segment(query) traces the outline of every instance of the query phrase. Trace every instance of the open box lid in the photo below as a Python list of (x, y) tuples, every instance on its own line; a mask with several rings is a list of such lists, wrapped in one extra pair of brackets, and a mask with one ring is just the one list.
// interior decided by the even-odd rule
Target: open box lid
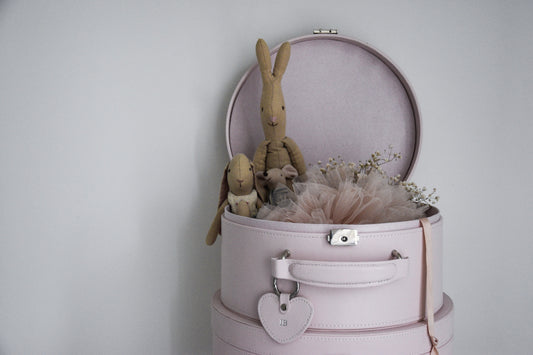
[[(319, 161), (327, 162), (330, 157), (337, 159), (339, 155), (345, 162), (366, 161), (376, 151), (382, 151), (392, 145), (394, 152), (401, 152), (402, 159), (383, 165), (383, 169), (391, 176), (400, 174), (403, 180), (407, 179), (415, 166), (420, 144), (420, 117), (414, 94), (407, 81), (395, 65), (382, 54), (370, 46), (353, 39), (337, 35), (313, 35), (291, 39), (291, 56), (282, 81), (287, 116), (286, 135), (295, 141), (303, 154), (306, 164), (315, 164)], [(226, 125), (227, 146), (230, 157), (242, 152), (252, 160), (257, 147), (264, 139), (260, 116), (260, 106), (262, 83), (258, 66), (254, 64), (243, 76), (235, 90), (228, 109)], [(278, 49), (278, 45), (271, 53), (272, 64)]]

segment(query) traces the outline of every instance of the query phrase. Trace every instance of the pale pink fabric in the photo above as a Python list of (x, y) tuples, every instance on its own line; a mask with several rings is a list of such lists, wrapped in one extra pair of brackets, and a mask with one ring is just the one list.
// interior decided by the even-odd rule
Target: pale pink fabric
[(410, 200), (411, 196), (401, 185), (391, 185), (387, 178), (376, 172), (361, 176), (355, 181), (353, 171), (348, 168), (339, 168), (323, 173), (317, 165), (308, 169), (306, 182), (294, 183), (294, 190), (297, 196), (296, 200), (282, 206), (264, 205), (259, 212), (257, 218), (277, 221), (298, 223), (333, 224), (365, 224), (395, 222), (418, 219), (424, 217), (428, 206), (418, 204)]
[[(302, 36), (291, 41), (291, 57), (283, 78), (283, 90), (286, 106), (287, 123), (286, 134), (297, 143), (307, 163), (315, 164), (318, 160), (327, 161), (329, 157), (337, 158), (338, 154), (347, 161), (366, 160), (374, 151), (384, 149), (391, 145), (403, 155), (402, 159), (386, 166), (385, 170), (391, 175), (401, 174), (405, 180), (413, 170), (420, 147), (420, 122), (419, 111), (414, 93), (404, 75), (388, 58), (367, 44), (341, 35)], [(256, 63), (250, 62), (253, 66), (245, 74), (236, 88), (227, 111), (226, 126), (226, 140), (230, 157), (240, 152), (252, 158), (258, 145), (264, 138), (260, 119), (261, 77)], [(276, 54), (277, 48), (272, 50), (272, 61)]]

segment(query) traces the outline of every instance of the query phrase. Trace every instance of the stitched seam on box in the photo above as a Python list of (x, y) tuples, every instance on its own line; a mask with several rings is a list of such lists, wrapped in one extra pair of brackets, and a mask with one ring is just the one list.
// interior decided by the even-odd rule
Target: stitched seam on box
[[(348, 324), (339, 324), (317, 323), (312, 323), (308, 329), (316, 331), (332, 329), (339, 329), (348, 331), (353, 330), (363, 330), (366, 328), (370, 329), (380, 327), (395, 326), (404, 325), (415, 322), (420, 321), (420, 317), (411, 317), (409, 318), (403, 319), (386, 322), (368, 323)], [(252, 328), (252, 325), (232, 318), (222, 313), (217, 309), (213, 307), (213, 309), (223, 317), (229, 319), (233, 321), (247, 326)], [(249, 314), (237, 312), (233, 310), (232, 312), (242, 317), (243, 316), (249, 319), (249, 321), (257, 322), (258, 324), (255, 326), (259, 327), (260, 322)]]
[[(244, 227), (257, 230), (264, 230), (268, 228), (257, 226), (249, 226), (240, 222), (237, 222), (223, 215), (222, 218), (222, 223), (225, 222)], [(433, 229), (435, 230), (439, 228), (442, 229), (443, 223), (443, 217), (439, 215), (439, 218), (431, 223)], [(411, 227), (411, 228), (387, 230), (387, 232), (394, 233), (400, 233), (404, 231), (412, 231), (416, 229), (421, 229), (421, 227)], [(383, 223), (376, 223), (372, 224), (363, 224), (357, 225), (349, 224), (345, 224), (345, 226), (355, 227), (373, 225), (378, 225)], [(363, 235), (368, 234), (383, 233), (378, 230), (376, 231), (359, 231)], [(278, 229), (274, 228), (273, 230), (277, 232), (284, 233), (293, 233), (293, 231)], [(339, 228), (337, 227), (343, 224), (324, 224), (326, 225), (330, 225), (334, 228)], [(320, 234), (323, 232), (316, 232), (304, 232), (302, 233), (315, 234)], [(295, 224), (290, 222), (281, 222), (277, 221), (276, 223), (282, 223)], [(411, 221), (402, 221), (397, 223), (409, 222)], [(388, 222), (383, 224), (395, 223), (396, 222)], [(309, 223), (299, 223), (302, 224), (311, 224)]]
[[(374, 328), (394, 326), (407, 325), (407, 324), (417, 322), (423, 319), (423, 317), (416, 316), (407, 318), (391, 320), (386, 322), (368, 323), (342, 324), (320, 323), (311, 323), (308, 329), (320, 330), (321, 329), (327, 330), (328, 329), (355, 330), (360, 330), (368, 328)], [(230, 308), (226, 307), (232, 312), (242, 317), (246, 318), (250, 321), (257, 322), (260, 324), (257, 318), (253, 317), (255, 316), (241, 309)], [(442, 299), (438, 305), (435, 305), (435, 312), (440, 311), (444, 304)], [(217, 310), (219, 314), (220, 312)], [(220, 315), (224, 316), (223, 314)]]
[[(308, 328), (318, 330), (325, 329), (350, 330), (363, 330), (384, 327), (405, 325), (417, 322), (421, 320), (420, 317), (411, 317), (409, 318), (403, 319), (385, 322), (370, 323), (348, 324), (334, 324), (320, 323), (313, 324), (312, 323), (313, 327)], [(348, 327), (352, 327), (351, 329)]]
[[(371, 340), (377, 338), (382, 338), (389, 339), (397, 337), (402, 336), (418, 333), (420, 329), (413, 329), (413, 330), (397, 332), (392, 334), (387, 335), (383, 334), (384, 333), (355, 338), (347, 336), (321, 336), (316, 334), (302, 333), (301, 338), (312, 340), (326, 341), (347, 342), (353, 342), (365, 340)], [(225, 318), (237, 323), (242, 324), (250, 328), (257, 333), (263, 331), (258, 326), (254, 326), (241, 322), (229, 317), (225, 316), (215, 309), (215, 310)], [(453, 338), (453, 334), (446, 342), (442, 347), (449, 343)], [(308, 330), (313, 331), (317, 331), (317, 329), (308, 328)], [(219, 338), (224, 341), (224, 340), (215, 334)], [(237, 347), (237, 348), (241, 350), (243, 349)], [(237, 346), (230, 344), (231, 345), (236, 347)], [(224, 342), (228, 344), (230, 343)]]
[(244, 353), (246, 353), (254, 355), (262, 355), (256, 349), (252, 347), (252, 349), (244, 349), (234, 344), (232, 344), (222, 338), (216, 334), (213, 335), (225, 344), (228, 345), (233, 348), (243, 352)]
[[(408, 324), (417, 322), (424, 319), (418, 316), (417, 316), (397, 320), (398, 319), (385, 322), (369, 323), (342, 324), (320, 323), (311, 323), (308, 330), (326, 330), (330, 329), (345, 330), (362, 330), (383, 327), (407, 325)], [(231, 307), (231, 312), (248, 319), (250, 321), (257, 322), (259, 327), (260, 322), (252, 315), (242, 310), (236, 310)], [(435, 312), (441, 311), (440, 310), (444, 304), (442, 300), (439, 305), (435, 305)], [(217, 312), (226, 318), (233, 319), (226, 316), (213, 307)], [(236, 321), (242, 324), (247, 324), (238, 321)]]
[[(360, 237), (366, 237), (374, 235), (402, 234), (412, 232), (417, 230), (421, 232), (422, 227), (418, 226), (413, 228), (397, 230), (388, 230), (383, 232), (377, 231), (371, 231), (361, 232)], [(222, 224), (226, 223), (237, 226), (251, 230), (263, 231), (268, 229), (248, 225), (235, 222), (226, 218), (222, 218)], [(290, 234), (294, 233), (299, 234), (310, 234), (316, 237), (322, 235), (322, 232), (298, 232), (285, 230), (281, 230), (273, 229), (272, 231), (280, 233)], [(442, 218), (437, 221), (431, 224), (433, 230), (442, 229), (443, 225)], [(344, 225), (347, 226), (356, 226), (354, 225)], [(291, 224), (291, 222), (283, 222), (286, 223)], [(378, 223), (373, 225), (380, 225)], [(334, 226), (340, 226), (338, 225), (331, 225)], [(328, 234), (327, 230), (325, 233)]]
[[(294, 232), (295, 233), (289, 232), (276, 231), (279, 233), (273, 232), (268, 232), (255, 227), (251, 227), (234, 223), (234, 222), (226, 220), (225, 223), (231, 224), (230, 228), (236, 228), (253, 231), (254, 234), (265, 237), (270, 238), (285, 238), (289, 237), (293, 238), (314, 239), (320, 239), (325, 238), (327, 232), (322, 235), (318, 233), (307, 233), (311, 235), (309, 235), (299, 232), (300, 233)], [(398, 238), (411, 236), (417, 234), (422, 234), (422, 228), (414, 228), (407, 231), (382, 233), (364, 233), (360, 234), (360, 239), (375, 239)]]
[[(309, 334), (305, 333), (300, 337), (312, 340), (331, 340), (340, 342), (341, 341), (354, 341), (354, 338), (347, 337), (333, 336), (329, 337)], [(370, 340), (377, 337), (386, 338), (390, 338), (412, 334), (417, 332), (416, 328), (409, 331), (404, 331), (388, 335), (378, 334), (378, 335), (362, 337), (357, 338), (357, 340)], [(254, 326), (234, 319), (223, 314), (219, 310), (214, 307), (212, 307), (215, 311), (223, 317), (237, 323), (242, 324), (252, 329), (257, 332), (261, 332), (262, 331), (259, 325)], [(308, 331), (319, 331), (323, 330), (327, 331), (327, 329), (308, 328)], [(453, 334), (446, 342), (443, 346), (447, 344), (454, 338)], [(397, 324), (382, 323), (385, 325), (395, 325)]]

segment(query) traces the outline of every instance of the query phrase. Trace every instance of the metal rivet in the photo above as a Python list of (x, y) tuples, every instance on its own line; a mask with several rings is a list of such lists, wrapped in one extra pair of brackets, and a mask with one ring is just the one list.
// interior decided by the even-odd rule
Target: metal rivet
[(281, 308), (282, 311), (286, 311), (287, 307), (286, 304), (281, 304), (280, 308)]
[(347, 242), (348, 238), (347, 236), (344, 236), (340, 239), (344, 242)]

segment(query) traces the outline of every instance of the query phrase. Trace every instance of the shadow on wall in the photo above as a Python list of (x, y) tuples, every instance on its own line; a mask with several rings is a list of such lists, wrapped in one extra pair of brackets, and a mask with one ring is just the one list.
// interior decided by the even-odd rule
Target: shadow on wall
[[(7, 1), (5, 0), (0, 0), (0, 17), (1, 19), (1, 14), (5, 14), (8, 12), (4, 10), (7, 5)], [(1, 351), (0, 354), (2, 354)]]
[[(184, 220), (189, 222), (184, 225), (178, 226), (179, 232), (177, 236), (176, 252), (186, 259), (178, 261), (179, 266), (176, 279), (178, 285), (173, 305), (170, 328), (172, 332), (172, 353), (177, 354), (211, 354), (210, 304), (212, 296), (220, 286), (220, 236), (212, 247), (205, 244), (205, 237), (217, 207), (219, 190), (219, 182), (222, 177), (224, 166), (229, 161), (225, 140), (225, 115), (233, 90), (230, 85), (225, 95), (220, 95), (221, 99), (216, 116), (212, 124), (216, 126), (212, 137), (206, 136), (206, 131), (200, 129), (197, 133), (194, 163), (196, 162), (195, 170), (199, 172), (198, 183), (200, 194), (194, 201), (193, 205), (187, 210), (188, 214)], [(205, 156), (209, 156), (210, 162), (205, 164)], [(199, 156), (200, 152), (208, 150), (204, 156)]]

